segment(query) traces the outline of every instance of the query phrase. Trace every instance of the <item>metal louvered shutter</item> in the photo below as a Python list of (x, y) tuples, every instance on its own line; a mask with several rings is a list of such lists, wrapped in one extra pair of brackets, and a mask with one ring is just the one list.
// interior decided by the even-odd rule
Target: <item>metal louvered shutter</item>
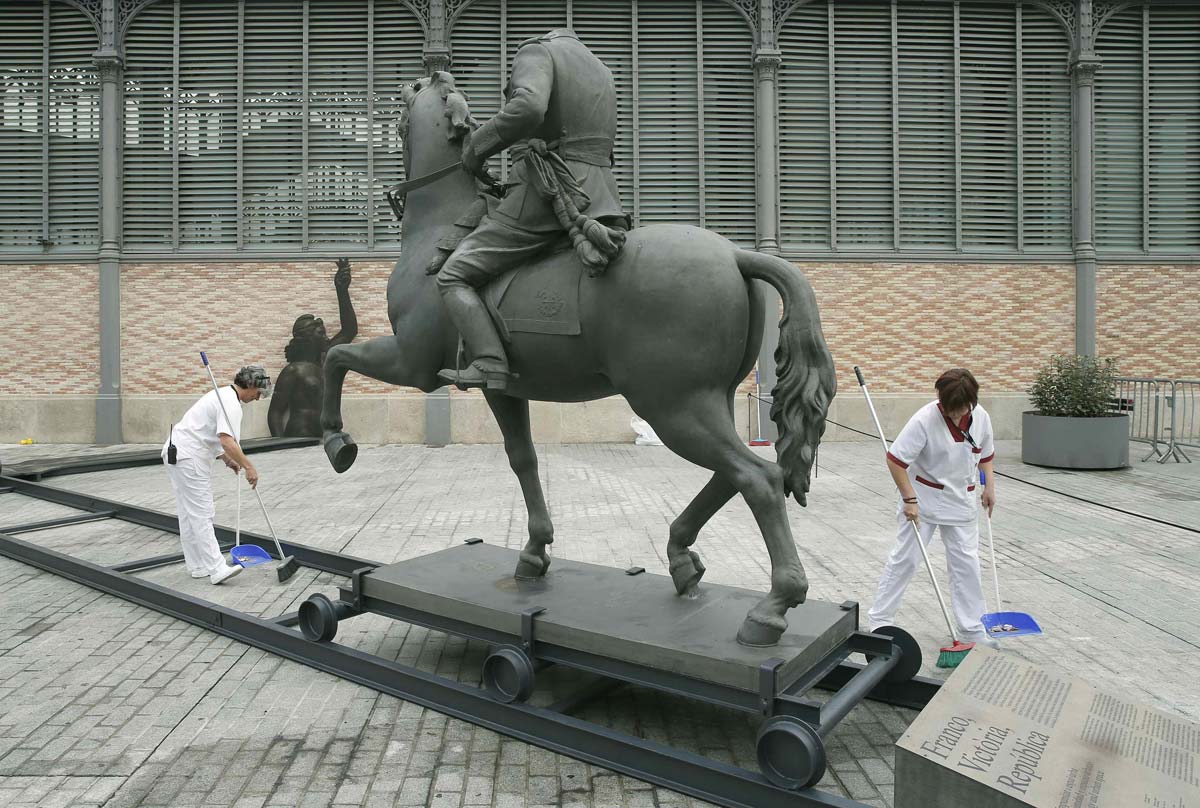
[(409, 10), (393, 0), (375, 0), (372, 35), (373, 90), (371, 119), (371, 213), (373, 220), (372, 245), (399, 246), (401, 229), (384, 196), (387, 188), (405, 178), (403, 158), (404, 144), (397, 127), (403, 110), (402, 89), (425, 74), (422, 59), (424, 36), (420, 23)]
[(308, 80), (306, 197), (307, 201), (307, 244), (367, 243), (369, 188), (367, 178), (367, 153), (369, 149), (367, 110), (368, 35), (367, 30), (368, 9), (366, 0), (308, 0), (307, 70)]
[(702, 39), (698, 57), (702, 59), (699, 88), (702, 95), (702, 134), (699, 156), (702, 161), (701, 224), (744, 247), (754, 248), (756, 241), (755, 190), (755, 136), (752, 112), (755, 105), (752, 59), (754, 38), (742, 15), (727, 5), (711, 1), (703, 3), (700, 19)]
[(1095, 236), (1097, 249), (1134, 252), (1143, 250), (1143, 137), (1143, 9), (1131, 9), (1116, 14), (1105, 25), (1096, 44), (1103, 66), (1097, 73), (1095, 89)]
[(1021, 248), (1027, 252), (1070, 252), (1072, 244), (1071, 80), (1068, 71), (1070, 44), (1059, 23), (1042, 9), (1028, 5), (1018, 8), (1021, 14), (1020, 57), (1022, 90), (1020, 160)]
[(394, 126), (399, 117), (401, 86), (420, 76), (424, 33), (410, 9), (390, 0), (211, 0), (178, 0), (151, 5), (137, 16), (128, 33), (124, 166), (124, 244), (126, 251), (303, 250), (316, 246), (398, 244), (399, 228), (383, 199), (383, 191), (402, 171), (402, 146)]
[(639, 161), (634, 213), (637, 224), (664, 222), (696, 224), (700, 222), (698, 144), (697, 44), (695, 6), (691, 3), (672, 4), (637, 3), (637, 124)]
[(238, 174), (237, 157), (238, 109), (238, 62), (239, 50), (238, 3), (233, 0), (212, 0), (206, 3), (178, 2), (178, 76), (176, 100), (178, 240), (179, 247), (195, 250), (229, 248), (237, 243)]
[(829, 249), (831, 245), (831, 177), (829, 64), (830, 46), (827, 8), (823, 1), (800, 6), (788, 17), (779, 33), (779, 44), (782, 54), (779, 76), (779, 183), (781, 247), (785, 250)]
[(1151, 7), (1148, 11), (1149, 27), (1145, 41), (1148, 47), (1148, 188), (1149, 251), (1169, 252), (1195, 251), (1200, 248), (1200, 15), (1195, 7)]
[(93, 57), (98, 44), (94, 27), (76, 8), (47, 1), (6, 3), (0, 10), (5, 55), (0, 71), (5, 86), (0, 114), (0, 246), (17, 250), (69, 252), (97, 248), (99, 240), (99, 84)]
[(304, 20), (299, 6), (292, 0), (248, 0), (244, 8), (242, 54), (242, 101), (240, 135), (241, 163), (241, 243), (245, 248), (300, 247), (303, 238), (304, 206), (304, 71), (303, 58)]
[(897, 83), (900, 222), (899, 249), (948, 250), (956, 247), (955, 94), (954, 73), (955, 31), (953, 7), (950, 3), (911, 4), (902, 2), (897, 9)]
[(891, 52), (890, 4), (877, 2), (834, 3), (835, 38), (834, 47), (834, 83), (837, 102), (835, 120), (837, 193), (836, 198), (836, 244), (839, 248), (890, 247), (894, 245)]
[(48, 127), (49, 210), (48, 237), (52, 246), (70, 248), (97, 247), (99, 240), (99, 159), (100, 115), (99, 82), (93, 58), (97, 45), (95, 30), (89, 21), (74, 8), (52, 2), (50, 9)]
[(0, 22), (4, 38), (5, 58), (0, 67), (0, 78), (4, 86), (3, 104), (0, 108), (0, 211), (0, 246), (10, 249), (37, 249), (44, 238), (48, 239), (44, 182), (48, 179), (43, 151), (47, 129), (45, 124), (49, 43), (46, 2), (8, 3), (0, 11)]
[(124, 249), (170, 249), (175, 245), (174, 206), (175, 57), (174, 40), (175, 11), (172, 3), (162, 2), (144, 9), (135, 19), (127, 35), (126, 47), (122, 199)]
[(1017, 185), (1016, 44), (1015, 7), (1011, 5), (985, 5), (963, 4), (960, 9), (960, 89), (962, 246), (964, 250), (986, 252), (1014, 252), (1017, 248)]

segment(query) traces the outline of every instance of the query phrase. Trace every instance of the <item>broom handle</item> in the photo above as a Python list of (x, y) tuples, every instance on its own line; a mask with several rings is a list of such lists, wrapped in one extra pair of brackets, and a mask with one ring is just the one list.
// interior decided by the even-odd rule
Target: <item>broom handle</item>
[(996, 611), (999, 612), (1003, 611), (1000, 598), (1000, 590), (998, 580), (998, 574), (996, 564), (996, 559), (993, 536), (992, 524), (990, 515), (985, 511), (987, 521), (989, 544), (993, 573), (996, 602)]
[(281, 560), (285, 557), (278, 539), (264, 504), (258, 491), (255, 488), (253, 489), (267, 524)]
[(235, 546), (240, 546), (240, 471), (235, 477), (236, 503), (235, 541)]
[[(920, 535), (919, 521), (913, 520), (914, 537), (921, 554), (935, 592), (942, 613), (947, 625), (952, 641), (957, 644), (958, 638), (944, 600), (925, 547)], [(855, 365), (854, 369), (857, 379), (865, 397), (885, 453), (885, 463), (889, 447), (872, 401), (863, 375), (859, 367)]]

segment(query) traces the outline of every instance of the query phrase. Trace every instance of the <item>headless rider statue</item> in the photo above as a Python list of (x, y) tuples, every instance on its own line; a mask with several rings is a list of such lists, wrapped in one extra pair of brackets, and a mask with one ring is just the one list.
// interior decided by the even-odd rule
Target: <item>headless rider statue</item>
[(612, 168), (617, 119), (616, 91), (611, 71), (568, 29), (560, 29), (523, 42), (514, 59), (502, 110), (463, 140), (463, 169), (487, 180), (486, 159), (510, 147), (513, 167), (504, 199), (488, 198), (488, 209), (474, 230), (460, 241), (438, 271), (437, 284), (448, 313), (474, 358), (467, 368), (442, 370), (439, 377), (458, 386), (504, 390), (510, 377), (506, 352), (488, 311), (476, 290), (569, 235), (590, 275), (599, 275), (622, 246), (629, 221), (622, 209)]

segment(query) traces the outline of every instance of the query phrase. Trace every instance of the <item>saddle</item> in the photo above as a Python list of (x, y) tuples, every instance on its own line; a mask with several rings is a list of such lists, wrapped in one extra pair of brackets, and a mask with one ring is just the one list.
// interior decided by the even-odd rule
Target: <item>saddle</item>
[(504, 342), (511, 343), (513, 332), (574, 336), (581, 334), (579, 296), (580, 285), (584, 274), (584, 265), (577, 256), (570, 241), (565, 238), (555, 248), (529, 264), (510, 270), (480, 290), (480, 294)]

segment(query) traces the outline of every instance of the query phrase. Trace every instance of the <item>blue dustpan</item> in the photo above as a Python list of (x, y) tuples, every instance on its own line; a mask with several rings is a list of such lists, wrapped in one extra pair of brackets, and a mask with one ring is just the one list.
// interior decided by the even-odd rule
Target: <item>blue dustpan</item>
[[(997, 640), (1010, 637), (1037, 635), (1044, 633), (1033, 617), (1026, 613), (1009, 611), (1005, 612), (988, 613), (981, 616), (981, 621), (989, 637)], [(988, 528), (988, 536), (995, 589), (996, 602), (998, 607), (1001, 603), (993, 535), (990, 515), (985, 512)], [(981, 485), (985, 483), (983, 472), (979, 472)]]
[(235, 482), (237, 497), (237, 518), (235, 538), (235, 546), (230, 549), (230, 556), (234, 564), (238, 564), (244, 568), (257, 565), (271, 561), (272, 557), (261, 547), (249, 544), (245, 545), (240, 544), (240, 477)]
[(1011, 637), (1042, 634), (1042, 630), (1034, 618), (1030, 614), (1019, 612), (996, 612), (982, 615), (981, 620), (989, 637), (1000, 639)]
[(262, 548), (257, 545), (238, 545), (230, 549), (230, 556), (234, 563), (246, 567), (253, 566), (271, 561), (272, 557)]

